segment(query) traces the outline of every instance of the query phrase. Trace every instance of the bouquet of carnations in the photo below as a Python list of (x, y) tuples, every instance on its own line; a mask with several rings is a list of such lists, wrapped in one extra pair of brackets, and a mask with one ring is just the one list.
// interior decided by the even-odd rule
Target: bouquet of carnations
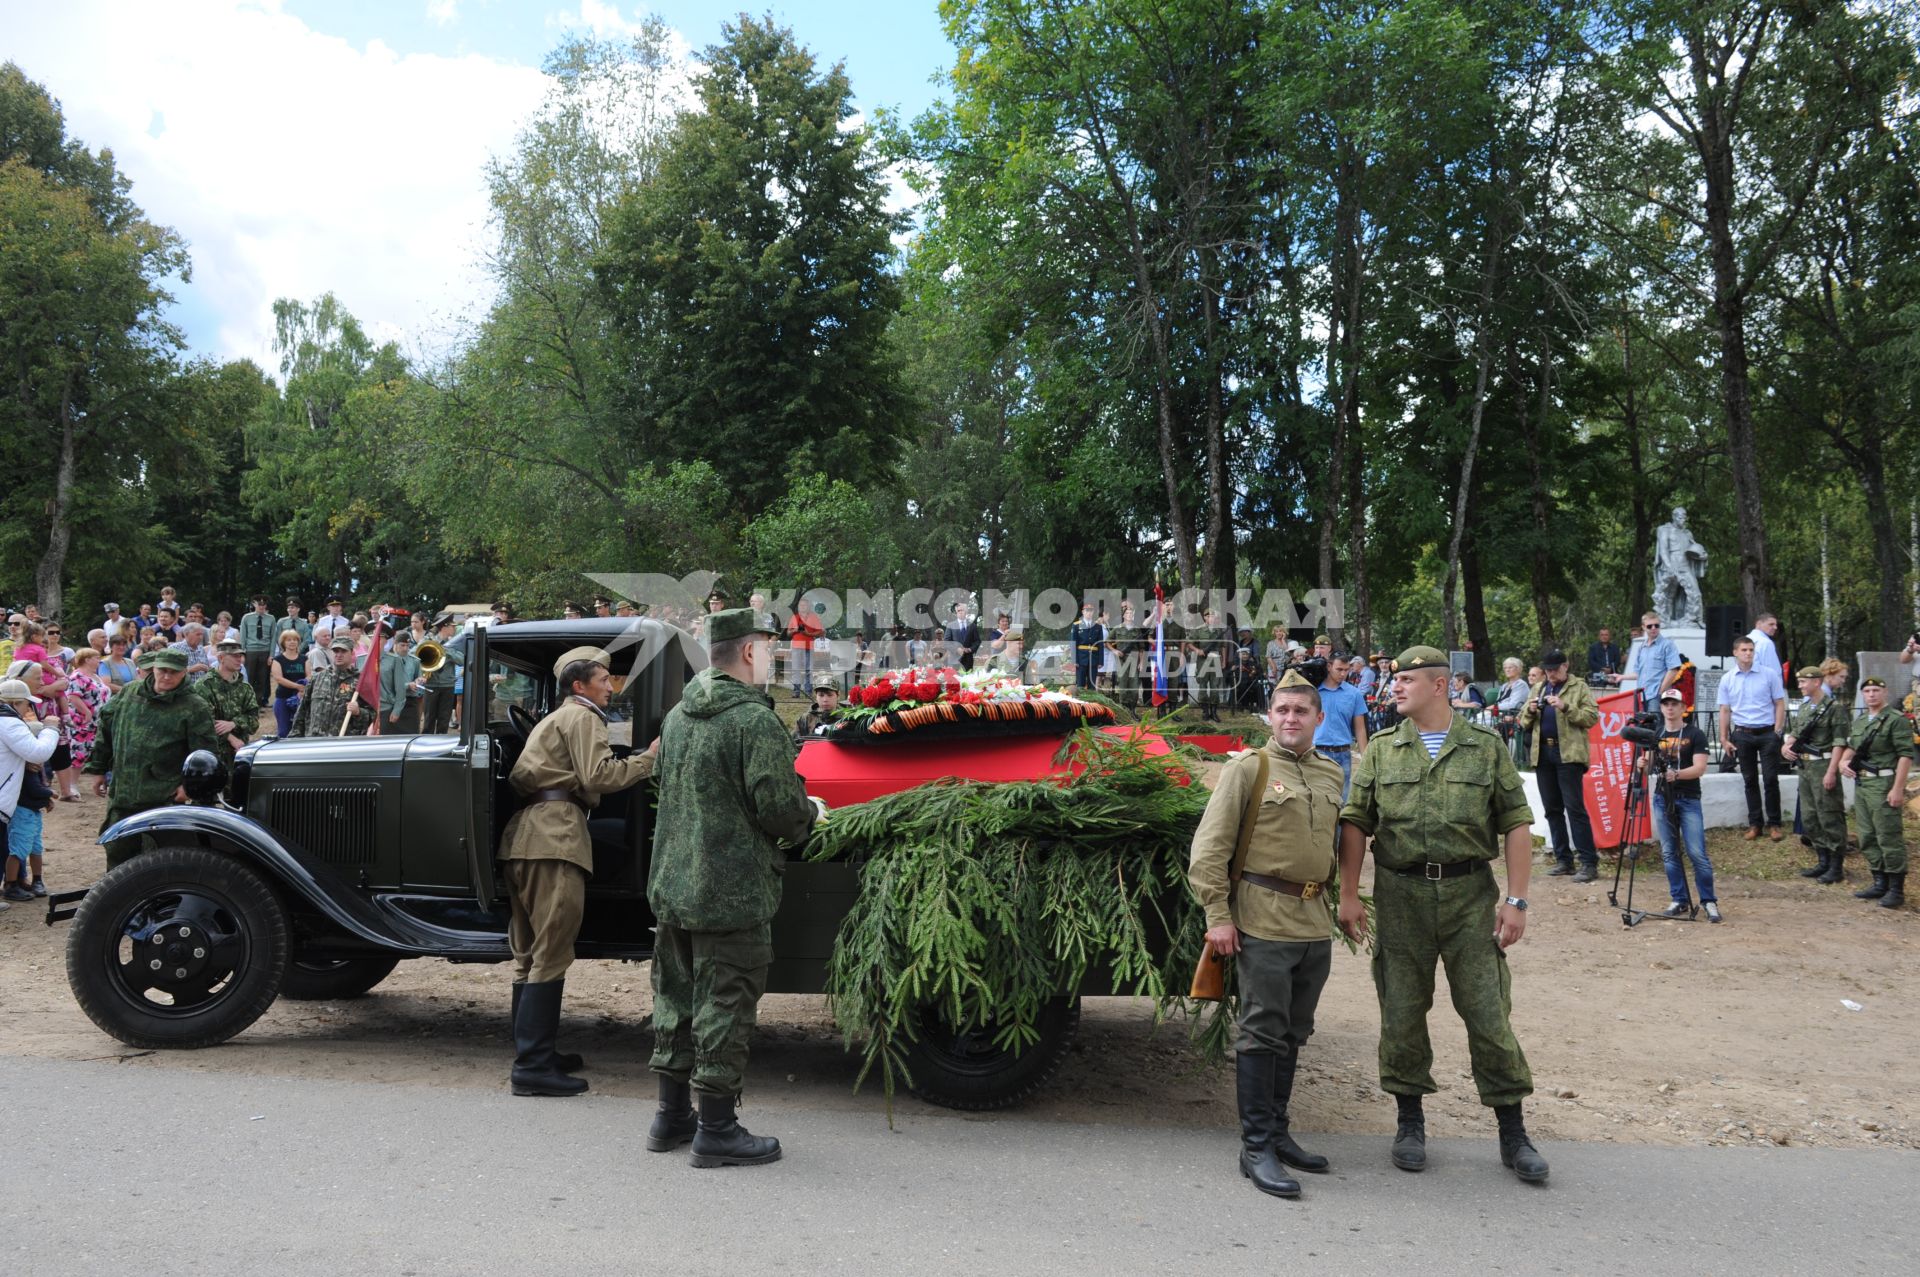
[(1108, 707), (1079, 700), (1064, 693), (1029, 684), (992, 669), (962, 672), (950, 667), (913, 667), (885, 673), (867, 684), (849, 688), (846, 705), (837, 712), (835, 726), (850, 734), (879, 735), (937, 725), (970, 722), (1058, 722), (1062, 727), (1114, 721)]

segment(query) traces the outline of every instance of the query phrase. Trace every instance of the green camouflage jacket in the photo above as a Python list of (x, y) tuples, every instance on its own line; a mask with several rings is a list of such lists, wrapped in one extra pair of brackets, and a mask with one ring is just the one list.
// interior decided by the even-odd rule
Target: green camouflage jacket
[(780, 723), (765, 692), (709, 668), (697, 674), (663, 722), (657, 776), (659, 792), (648, 895), (659, 922), (692, 930), (736, 930), (769, 922), (779, 905), (785, 860), (780, 844), (800, 842), (811, 828), (815, 812), (794, 766), (797, 744)]
[[(217, 672), (192, 685), (195, 694), (206, 703), (215, 721), (228, 720), (235, 724), (232, 734), (244, 742), (251, 739), (258, 727), (260, 707), (254, 690), (243, 674), (230, 682)], [(224, 763), (232, 765), (236, 752), (224, 736), (216, 736), (215, 750)]]
[[(358, 682), (359, 672), (350, 665), (343, 669), (329, 665), (311, 674), (291, 731), (292, 736), (326, 737), (338, 735)], [(364, 735), (373, 712), (364, 703), (353, 705), (353, 723), (347, 734)]]
[(214, 749), (213, 715), (204, 699), (185, 681), (168, 693), (157, 692), (149, 679), (143, 679), (112, 698), (110, 711), (99, 716), (97, 737), (83, 770), (92, 774), (112, 773), (109, 803), (114, 812), (133, 812), (170, 803), (181, 781), (181, 768), (187, 755), (197, 749)]
[(1390, 731), (1374, 737), (1354, 768), (1348, 799), (1340, 818), (1374, 837), (1373, 851), (1377, 865), (1392, 869), (1408, 868), (1424, 861), (1441, 864), (1493, 859), (1501, 854), (1505, 833), (1531, 823), (1532, 815), (1520, 776), (1507, 749), (1495, 731), (1455, 716), (1437, 758), (1430, 760), (1415, 723), (1405, 719)]
[(1792, 717), (1786, 734), (1793, 737), (1795, 752), (1803, 754), (1809, 751), (1824, 753), (1847, 743), (1851, 732), (1852, 710), (1829, 692), (1818, 701), (1806, 701)]

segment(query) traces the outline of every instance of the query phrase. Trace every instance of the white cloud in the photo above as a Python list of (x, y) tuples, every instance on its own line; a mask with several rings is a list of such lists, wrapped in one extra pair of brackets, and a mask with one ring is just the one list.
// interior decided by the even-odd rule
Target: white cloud
[(426, 10), (429, 18), (439, 25), (449, 25), (457, 20), (459, 0), (427, 0)]
[(619, 5), (605, 0), (583, 0), (577, 13), (563, 10), (549, 19), (549, 25), (568, 30), (587, 30), (602, 38), (637, 35), (643, 28), (645, 14), (636, 10), (636, 17), (630, 20), (621, 14)]
[(484, 308), (490, 293), (478, 263), (487, 235), (483, 163), (511, 147), (517, 127), (537, 106), (545, 87), (538, 69), (478, 57), (402, 56), (376, 39), (362, 49), (312, 30), (273, 0), (212, 0), (171, 6), (74, 0), (62, 5), (12, 6), (6, 53), (64, 104), (70, 133), (96, 148), (110, 146), (148, 216), (181, 232), (192, 248), (195, 304), (217, 317), (217, 332), (198, 332), (194, 354), (253, 358), (273, 372), (271, 301), (284, 295), (308, 300), (330, 289), (377, 337), (419, 337)]

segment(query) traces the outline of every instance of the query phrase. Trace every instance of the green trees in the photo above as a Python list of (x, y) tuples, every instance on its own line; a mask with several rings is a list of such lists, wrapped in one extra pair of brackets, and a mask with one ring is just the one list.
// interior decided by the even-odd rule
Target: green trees
[(794, 480), (815, 470), (862, 485), (884, 481), (897, 454), (905, 402), (898, 367), (884, 336), (898, 304), (898, 284), (887, 269), (897, 220), (884, 210), (886, 191), (868, 129), (851, 123), (850, 89), (842, 67), (820, 73), (789, 31), (743, 16), (705, 55), (694, 108), (680, 117), (662, 142), (655, 171), (631, 185), (612, 215), (594, 268), (618, 334), (625, 413), (645, 430), (662, 458), (705, 461), (717, 470), (736, 508), (750, 515), (770, 507)]
[[(31, 584), (44, 612), (59, 615), (76, 538), (76, 512), (134, 482), (148, 459), (168, 453), (177, 428), (164, 400), (180, 335), (163, 317), (166, 277), (186, 270), (186, 255), (175, 233), (148, 221), (131, 200), (109, 152), (93, 152), (67, 137), (59, 107), (13, 63), (0, 65), (0, 378), (8, 388), (0, 403), (0, 424), (17, 513), (4, 534), (8, 547), (37, 557)], [(97, 540), (83, 548), (95, 554), (106, 549)]]

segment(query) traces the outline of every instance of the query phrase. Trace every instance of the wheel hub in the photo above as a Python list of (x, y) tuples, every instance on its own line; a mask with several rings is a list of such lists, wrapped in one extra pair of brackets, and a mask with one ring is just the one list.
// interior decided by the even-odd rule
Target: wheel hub
[(205, 971), (211, 949), (211, 937), (190, 922), (171, 921), (154, 927), (145, 939), (136, 941), (135, 964), (145, 969), (155, 981), (163, 985), (195, 978)]

